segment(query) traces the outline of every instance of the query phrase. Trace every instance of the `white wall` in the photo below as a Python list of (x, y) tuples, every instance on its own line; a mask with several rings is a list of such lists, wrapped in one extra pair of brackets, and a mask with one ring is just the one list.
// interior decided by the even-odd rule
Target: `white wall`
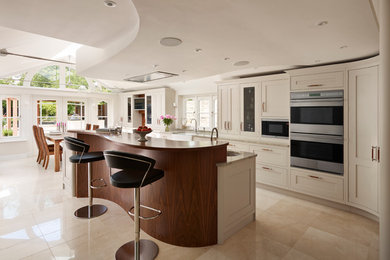
[[(86, 104), (86, 122), (93, 124), (97, 124), (97, 102), (104, 101), (108, 102), (108, 126), (114, 125), (114, 116), (115, 98), (116, 94), (96, 93), (91, 93), (68, 89), (64, 90), (14, 86), (0, 86), (0, 95), (20, 97), (20, 113), (21, 117), (20, 132), (20, 137), (7, 139), (7, 138), (0, 139), (0, 161), (10, 159), (26, 157), (35, 154), (37, 150), (36, 147), (32, 132), (32, 125), (36, 123), (35, 108), (37, 99), (46, 98), (56, 98), (62, 100), (62, 107), (66, 104), (66, 100), (70, 99), (85, 100)], [(65, 121), (66, 114), (59, 112), (63, 117), (59, 120)]]

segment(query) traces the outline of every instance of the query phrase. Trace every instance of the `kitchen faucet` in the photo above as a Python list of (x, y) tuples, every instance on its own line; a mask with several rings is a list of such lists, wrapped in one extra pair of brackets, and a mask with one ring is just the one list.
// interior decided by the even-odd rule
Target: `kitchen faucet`
[(215, 140), (217, 141), (218, 137), (218, 129), (215, 127), (214, 127), (211, 132), (211, 137), (210, 138), (212, 142), (213, 140), (214, 130), (216, 132), (216, 136)]
[(193, 120), (194, 122), (195, 120), (195, 126), (194, 129), (196, 135), (197, 133), (197, 120), (194, 118), (193, 117), (190, 121), (191, 124)]

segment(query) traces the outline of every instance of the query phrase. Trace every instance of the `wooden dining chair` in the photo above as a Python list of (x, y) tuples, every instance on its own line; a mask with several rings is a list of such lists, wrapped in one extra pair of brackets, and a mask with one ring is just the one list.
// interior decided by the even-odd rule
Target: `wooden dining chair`
[(93, 125), (93, 130), (97, 130), (99, 127), (99, 125)]
[(35, 125), (33, 125), (33, 133), (35, 141), (37, 146), (38, 152), (38, 154), (36, 162), (38, 162), (40, 164), (43, 158), (42, 150), (40, 142), (40, 139), (38, 135), (38, 127)]
[[(42, 127), (38, 127), (38, 136), (41, 144), (42, 152), (43, 159), (44, 159), (42, 167), (46, 167), (44, 168), (47, 169), (49, 163), (50, 155), (54, 155), (54, 146), (48, 145), (46, 139), (43, 128)], [(62, 161), (62, 154), (63, 150), (61, 146), (60, 149), (60, 157)]]
[(91, 130), (91, 124), (86, 124), (86, 130)]

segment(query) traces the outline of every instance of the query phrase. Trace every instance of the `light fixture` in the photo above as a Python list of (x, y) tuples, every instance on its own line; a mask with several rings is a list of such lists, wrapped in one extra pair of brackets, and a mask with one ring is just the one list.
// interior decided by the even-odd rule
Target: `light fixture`
[(158, 64), (154, 64), (153, 67), (155, 70), (159, 65)]
[(182, 42), (182, 40), (178, 38), (172, 37), (165, 37), (161, 39), (160, 42), (161, 45), (169, 47), (174, 47), (180, 45)]
[(247, 61), (240, 61), (236, 62), (232, 65), (237, 66), (244, 66), (249, 64), (251, 62)]
[(202, 49), (198, 48), (194, 50), (196, 51), (195, 52), (199, 53), (202, 52)]
[(183, 73), (187, 72), (187, 70), (182, 70), (182, 74)]
[(10, 55), (15, 56), (27, 58), (40, 60), (53, 62), (62, 63), (66, 64), (75, 65), (75, 63), (63, 61), (50, 59), (39, 57), (27, 55), (20, 54), (8, 52), (5, 48), (1, 49), (0, 50), (0, 56), (6, 56)]
[(349, 47), (346, 45), (344, 45), (339, 48), (341, 49), (345, 49)]
[(323, 26), (328, 24), (328, 21), (321, 21), (317, 23), (317, 26)]
[(126, 81), (136, 82), (139, 83), (143, 83), (156, 80), (163, 79), (175, 76), (179, 76), (176, 74), (165, 72), (160, 71), (156, 71), (148, 74), (136, 76), (124, 79)]
[(229, 57), (225, 57), (224, 60), (227, 61), (231, 59)]
[(320, 63), (322, 61), (320, 60), (315, 60), (314, 62), (316, 63)]
[(105, 0), (104, 2), (105, 6), (110, 7), (111, 8), (116, 7), (117, 4), (115, 4), (117, 3), (111, 0)]

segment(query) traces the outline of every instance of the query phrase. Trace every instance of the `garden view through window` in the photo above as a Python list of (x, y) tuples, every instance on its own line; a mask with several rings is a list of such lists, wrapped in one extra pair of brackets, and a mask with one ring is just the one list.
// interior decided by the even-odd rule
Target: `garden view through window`
[(0, 138), (1, 137), (16, 137), (20, 135), (20, 102), (18, 98), (14, 97), (1, 97), (2, 109), (2, 129)]

